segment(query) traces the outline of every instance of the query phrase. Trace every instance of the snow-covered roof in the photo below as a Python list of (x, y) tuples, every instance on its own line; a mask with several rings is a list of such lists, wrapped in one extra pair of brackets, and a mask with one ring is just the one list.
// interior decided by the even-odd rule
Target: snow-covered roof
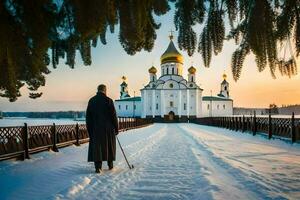
[(219, 97), (215, 96), (203, 96), (202, 99), (202, 101), (234, 101), (232, 99), (228, 98)]
[(129, 97), (131, 98), (118, 99), (114, 101), (141, 101), (141, 97)]

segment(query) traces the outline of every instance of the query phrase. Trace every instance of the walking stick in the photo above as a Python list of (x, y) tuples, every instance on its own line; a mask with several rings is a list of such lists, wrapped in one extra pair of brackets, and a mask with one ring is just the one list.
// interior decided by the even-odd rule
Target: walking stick
[(129, 169), (133, 169), (135, 167), (132, 165), (130, 165), (125, 154), (120, 142), (117, 136), (116, 135), (117, 140), (123, 155), (129, 168)]

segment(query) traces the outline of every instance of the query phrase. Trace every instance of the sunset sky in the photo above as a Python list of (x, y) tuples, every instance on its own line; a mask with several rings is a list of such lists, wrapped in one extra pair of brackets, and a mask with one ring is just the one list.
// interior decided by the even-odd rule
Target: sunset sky
[[(100, 44), (95, 48), (92, 49), (92, 66), (83, 66), (80, 55), (77, 54), (77, 60), (75, 69), (71, 69), (64, 64), (65, 60), (61, 60), (58, 69), (49, 69), (53, 72), (46, 77), (46, 86), (40, 89), (44, 94), (40, 99), (34, 100), (28, 98), (28, 90), (24, 87), (21, 91), (23, 96), (15, 102), (11, 103), (5, 98), (0, 98), (0, 110), (5, 111), (47, 111), (70, 110), (85, 110), (88, 99), (96, 93), (96, 87), (101, 83), (108, 85), (108, 96), (114, 99), (119, 98), (119, 86), (123, 75), (128, 78), (129, 89), (131, 96), (135, 90), (137, 95), (140, 95), (140, 90), (149, 80), (148, 70), (153, 63), (158, 68), (158, 76), (160, 76), (160, 57), (167, 47), (169, 42), (168, 36), (171, 29), (175, 31), (173, 20), (173, 13), (171, 10), (168, 14), (156, 20), (162, 23), (161, 27), (157, 32), (157, 38), (152, 52), (148, 52), (142, 51), (133, 56), (127, 55), (121, 46), (118, 40), (118, 28), (114, 34), (107, 34), (107, 45)], [(232, 52), (236, 49), (233, 41), (225, 42), (222, 53), (216, 56), (213, 56), (210, 68), (205, 68), (200, 54), (197, 52), (190, 58), (185, 52), (180, 51), (184, 57), (184, 77), (187, 78), (187, 70), (192, 62), (197, 71), (197, 82), (203, 90), (203, 95), (210, 95), (210, 89), (215, 96), (219, 92), (224, 70), (228, 76), (227, 80), (230, 84), (230, 96), (233, 98), (235, 107), (267, 107), (270, 103), (274, 103), (280, 106), (283, 104), (300, 104), (300, 74), (291, 78), (283, 77), (277, 72), (277, 79), (273, 79), (270, 74), (267, 67), (263, 73), (258, 72), (253, 55), (248, 56), (245, 61), (240, 80), (235, 83), (232, 78), (230, 64)], [(198, 37), (201, 31), (202, 27), (195, 27)], [(175, 32), (175, 37), (174, 42), (179, 51), (177, 43), (177, 33)], [(299, 58), (298, 60), (298, 66), (300, 66)]]

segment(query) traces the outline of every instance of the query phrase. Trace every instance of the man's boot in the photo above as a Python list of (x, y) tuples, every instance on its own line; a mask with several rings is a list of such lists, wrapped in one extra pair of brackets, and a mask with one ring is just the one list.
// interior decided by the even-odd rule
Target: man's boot
[(111, 170), (113, 169), (113, 161), (108, 161), (108, 165), (110, 171)]
[(94, 161), (95, 169), (95, 173), (100, 173), (102, 169), (102, 161), (96, 161), (95, 163)]

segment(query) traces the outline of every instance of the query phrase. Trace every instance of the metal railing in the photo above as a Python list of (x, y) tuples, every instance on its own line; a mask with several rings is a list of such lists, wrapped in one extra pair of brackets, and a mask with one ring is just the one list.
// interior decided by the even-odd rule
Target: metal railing
[(249, 117), (242, 116), (222, 117), (211, 117), (199, 118), (191, 120), (192, 123), (203, 125), (213, 126), (225, 128), (232, 130), (244, 132), (249, 132), (255, 135), (258, 133), (263, 133), (267, 134), (269, 139), (273, 137), (279, 137), (289, 139), (293, 142), (300, 141), (300, 119), (295, 119), (294, 114), (289, 118), (272, 118), (272, 116), (266, 117), (256, 117), (256, 115)]
[[(75, 145), (79, 146), (81, 144), (89, 141), (88, 133), (85, 124), (58, 125), (54, 124), (50, 125), (28, 126), (25, 122), (24, 126), (8, 127), (0, 127), (0, 161), (2, 160), (14, 158), (23, 159), (30, 159), (30, 154), (38, 152), (47, 150), (58, 151), (58, 148), (75, 144)], [(152, 123), (152, 119), (130, 118), (118, 118), (119, 124), (119, 130), (120, 132), (141, 127), (146, 126)]]

